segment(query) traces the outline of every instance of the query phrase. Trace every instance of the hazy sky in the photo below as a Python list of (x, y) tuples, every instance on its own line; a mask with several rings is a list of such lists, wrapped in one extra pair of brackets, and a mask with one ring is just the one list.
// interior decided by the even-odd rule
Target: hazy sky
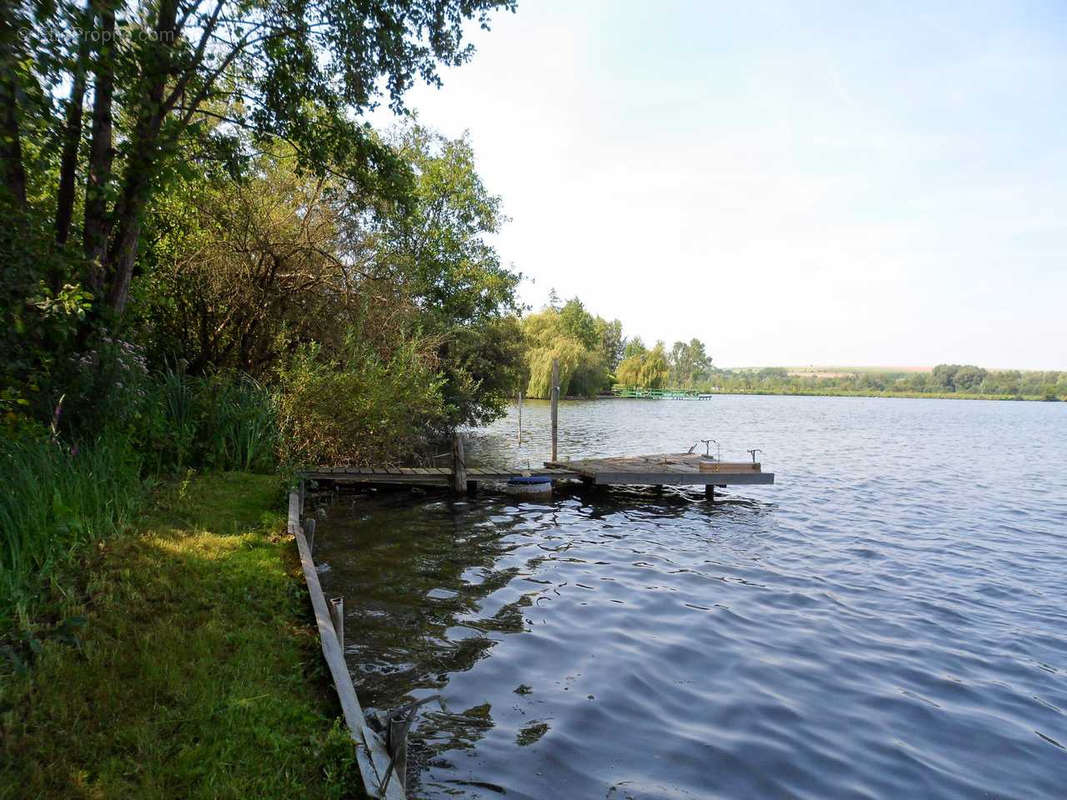
[(453, 137), (469, 129), (483, 178), (512, 219), (496, 241), (502, 256), (528, 277), (521, 294), (539, 308), (553, 286), (564, 299), (578, 294), (593, 312), (621, 319), (627, 332), (651, 341), (702, 338), (719, 366), (828, 364), (913, 365), (960, 362), (1031, 368), (1067, 368), (1067, 3), (1062, 2), (653, 2), (521, 0), (517, 14), (496, 15), (492, 31), (472, 36), (479, 51), (468, 65), (446, 72), (444, 89), (418, 88), (408, 96), (424, 122)]

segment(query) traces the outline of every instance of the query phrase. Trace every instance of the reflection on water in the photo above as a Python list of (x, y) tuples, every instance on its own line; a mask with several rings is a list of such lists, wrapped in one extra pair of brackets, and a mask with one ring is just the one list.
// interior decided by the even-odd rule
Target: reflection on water
[[(562, 405), (563, 452), (580, 455), (686, 449), (696, 433), (724, 440), (724, 454), (761, 446), (780, 483), (774, 487), (737, 487), (711, 507), (695, 492), (572, 492), (537, 505), (486, 495), (463, 501), (404, 492), (341, 497), (330, 506), (315, 546), (326, 592), (346, 596), (347, 658), (365, 706), (384, 709), (439, 693), (443, 701), (423, 706), (411, 745), (416, 797), (607, 798), (756, 797), (1061, 797), (1067, 781), (1067, 615), (1064, 610), (1067, 512), (1067, 407), (1031, 404), (805, 398), (717, 398), (707, 403), (616, 401)], [(485, 462), (533, 462), (545, 422), (528, 405), (523, 423), (533, 443), (517, 448), (510, 418), (477, 435), (470, 450)]]

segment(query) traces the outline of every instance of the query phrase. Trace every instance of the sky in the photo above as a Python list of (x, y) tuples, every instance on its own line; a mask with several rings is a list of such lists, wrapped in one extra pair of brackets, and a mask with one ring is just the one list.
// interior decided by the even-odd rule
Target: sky
[(650, 342), (701, 338), (719, 366), (848, 365), (917, 366), (950, 363), (1037, 369), (1067, 369), (1067, 3), (1055, 2), (659, 2), (520, 0), (516, 14), (497, 13), (490, 32), (470, 31), (477, 51), (470, 63), (443, 72), (443, 88), (417, 87), (406, 98), (422, 122), (453, 138), (469, 132), (483, 180), (511, 220), (493, 240), (504, 261), (526, 275), (520, 295), (534, 310), (543, 306), (551, 288), (565, 299), (578, 295), (593, 313), (621, 320), (626, 332)]

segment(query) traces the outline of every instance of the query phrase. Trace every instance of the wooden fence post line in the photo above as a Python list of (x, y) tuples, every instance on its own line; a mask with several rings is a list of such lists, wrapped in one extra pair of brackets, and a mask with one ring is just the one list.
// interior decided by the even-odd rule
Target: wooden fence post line
[(558, 359), (553, 359), (551, 377), (551, 456), (550, 460), (553, 462), (557, 461), (558, 410), (559, 393), (559, 363)]
[(380, 736), (369, 727), (355, 691), (331, 613), (331, 605), (325, 599), (304, 530), (300, 524), (300, 493), (295, 489), (290, 493), (289, 506), (288, 531), (295, 537), (305, 581), (314, 612), (323, 654), (335, 687), (344, 718), (356, 746), (355, 755), (367, 796), (393, 800), (403, 800), (404, 793), (399, 783), (383, 786), (383, 779), (390, 767), (391, 759)]
[(331, 621), (334, 627), (342, 652), (344, 652), (345, 643), (344, 638), (344, 603), (343, 596), (329, 599), (329, 609)]
[(453, 485), (454, 492), (458, 494), (465, 493), (467, 489), (466, 467), (465, 462), (463, 441), (462, 437), (459, 433), (455, 433), (453, 437), (452, 455)]

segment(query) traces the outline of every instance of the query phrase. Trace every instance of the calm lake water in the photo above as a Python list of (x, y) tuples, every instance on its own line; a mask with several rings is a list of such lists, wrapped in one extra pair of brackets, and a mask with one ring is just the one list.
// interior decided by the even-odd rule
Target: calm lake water
[[(466, 502), (404, 492), (341, 498), (320, 525), (316, 549), (326, 592), (346, 596), (348, 661), (364, 705), (381, 708), (437, 694), (422, 710), (412, 737), (414, 796), (429, 798), (1064, 798), (1067, 786), (1067, 404), (886, 399), (718, 396), (703, 402), (612, 400), (560, 404), (561, 457), (684, 451), (697, 439), (715, 437), (730, 460), (757, 446), (776, 486), (730, 487), (710, 506), (696, 490), (573, 492), (536, 505), (485, 494)], [(469, 461), (536, 465), (547, 456), (547, 405), (527, 404), (523, 416), (527, 443), (515, 445), (515, 413), (473, 436)]]

